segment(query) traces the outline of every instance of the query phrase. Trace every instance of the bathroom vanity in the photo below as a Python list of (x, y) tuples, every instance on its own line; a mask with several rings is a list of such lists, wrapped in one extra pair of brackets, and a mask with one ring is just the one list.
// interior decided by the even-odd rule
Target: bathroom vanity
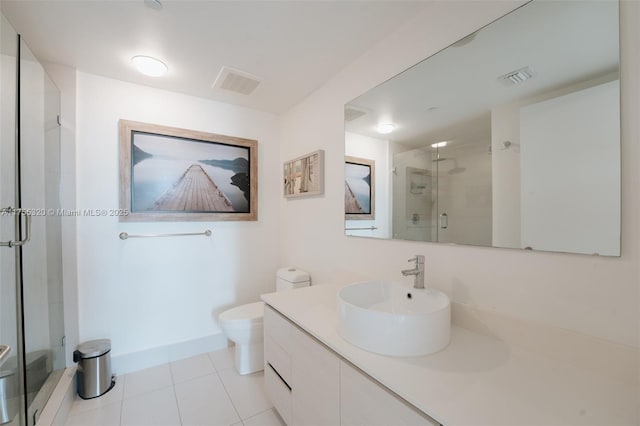
[(598, 372), (582, 369), (575, 363), (564, 361), (502, 341), (491, 336), (453, 325), (450, 344), (441, 352), (421, 357), (391, 357), (365, 351), (347, 342), (338, 333), (337, 293), (344, 285), (327, 284), (292, 291), (262, 295), (265, 305), (265, 386), (269, 397), (284, 421), (290, 425), (306, 424), (359, 425), (389, 424), (446, 425), (491, 424), (495, 425), (542, 424), (554, 425), (563, 424), (638, 424), (640, 420), (637, 408), (638, 386)]
[(288, 425), (316, 424), (339, 425), (409, 424), (422, 425), (438, 425), (439, 423), (420, 412), (377, 383), (347, 361), (321, 343), (269, 306), (265, 306), (265, 388), (275, 407)]

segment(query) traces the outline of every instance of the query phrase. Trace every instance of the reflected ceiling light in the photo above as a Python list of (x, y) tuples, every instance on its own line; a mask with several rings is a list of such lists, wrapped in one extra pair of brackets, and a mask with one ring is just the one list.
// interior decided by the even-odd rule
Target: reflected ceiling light
[(396, 129), (395, 125), (391, 123), (381, 123), (377, 125), (376, 130), (378, 133), (383, 134), (388, 134), (392, 132)]
[(431, 144), (431, 147), (434, 148), (441, 148), (446, 146), (448, 142), (446, 141), (442, 141), (440, 142), (439, 142)]
[(164, 75), (168, 70), (168, 66), (161, 61), (155, 58), (147, 56), (134, 56), (131, 60), (136, 68), (139, 72), (148, 76), (157, 77)]

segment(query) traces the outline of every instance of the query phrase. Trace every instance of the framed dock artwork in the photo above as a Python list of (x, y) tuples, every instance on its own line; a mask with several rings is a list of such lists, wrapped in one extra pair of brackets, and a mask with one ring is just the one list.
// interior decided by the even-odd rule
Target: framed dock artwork
[(257, 141), (253, 140), (120, 119), (120, 210), (129, 214), (119, 216), (121, 221), (256, 221), (258, 212), (257, 154)]
[(345, 158), (345, 220), (371, 220), (375, 219), (375, 161), (367, 159), (347, 156)]
[(284, 163), (283, 172), (283, 193), (286, 198), (320, 195), (324, 193), (324, 150), (318, 150), (291, 160)]

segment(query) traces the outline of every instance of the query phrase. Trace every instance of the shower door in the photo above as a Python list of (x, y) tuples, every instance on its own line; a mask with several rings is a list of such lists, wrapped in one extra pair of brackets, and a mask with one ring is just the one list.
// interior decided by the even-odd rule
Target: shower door
[(65, 368), (61, 254), (61, 227), (59, 214), (60, 168), (59, 91), (48, 77), (23, 40), (19, 37), (5, 18), (1, 16), (1, 51), (0, 179), (0, 424), (30, 426), (35, 424)]
[(22, 300), (24, 347), (25, 390), (27, 410), (26, 425), (34, 425), (64, 370), (65, 365), (62, 286), (61, 223), (59, 195), (60, 191), (60, 130), (59, 121), (60, 99), (59, 91), (21, 37), (19, 51), (19, 99), (20, 203), (24, 212), (29, 215), (31, 224), (31, 237), (29, 242), (20, 248), (21, 256)]
[(437, 182), (437, 242), (471, 245), (490, 246), (492, 239), (492, 190), (491, 181), (492, 163), (487, 148), (491, 142), (481, 138), (469, 142), (437, 148), (434, 160), (436, 166)]
[(25, 424), (25, 404), (23, 384), (21, 309), (18, 280), (19, 269), (18, 264), (19, 258), (18, 247), (13, 243), (20, 240), (16, 220), (20, 217), (15, 215), (17, 178), (16, 172), (17, 138), (16, 134), (17, 96), (17, 84), (18, 38), (16, 33), (2, 15), (0, 23), (1, 58), (0, 79), (1, 106), (0, 117), (0, 334), (0, 345), (4, 345), (0, 354), (0, 424), (19, 425)]

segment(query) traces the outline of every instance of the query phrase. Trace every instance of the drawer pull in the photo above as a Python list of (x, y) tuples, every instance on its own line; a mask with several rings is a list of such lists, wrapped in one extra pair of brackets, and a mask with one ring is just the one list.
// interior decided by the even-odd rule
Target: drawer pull
[(292, 389), (291, 386), (287, 383), (273, 366), (268, 362), (267, 363), (267, 364), (271, 369), (291, 392)]

